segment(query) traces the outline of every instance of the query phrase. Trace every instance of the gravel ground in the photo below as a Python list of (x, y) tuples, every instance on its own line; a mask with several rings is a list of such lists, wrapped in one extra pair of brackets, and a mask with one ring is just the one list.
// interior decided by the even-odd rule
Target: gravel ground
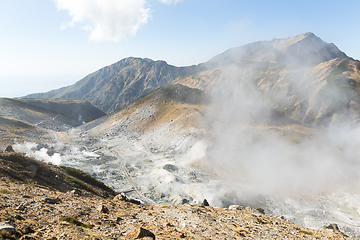
[[(233, 205), (232, 209), (207, 206), (189, 205), (189, 204), (173, 206), (168, 205), (150, 206), (142, 206), (125, 199), (119, 195), (114, 198), (104, 198), (94, 195), (86, 195), (62, 192), (51, 190), (45, 187), (41, 187), (14, 182), (3, 176), (0, 182), (0, 222), (5, 223), (15, 228), (16, 233), (12, 232), (15, 239), (132, 239), (141, 238), (142, 234), (149, 239), (290, 239), (351, 239), (339, 231), (330, 229), (309, 229), (292, 223), (284, 219), (270, 216), (263, 214), (261, 209), (257, 210)], [(62, 221), (67, 217), (71, 217), (85, 224), (81, 227), (67, 221)], [(2, 231), (3, 236), (8, 235), (6, 231)]]

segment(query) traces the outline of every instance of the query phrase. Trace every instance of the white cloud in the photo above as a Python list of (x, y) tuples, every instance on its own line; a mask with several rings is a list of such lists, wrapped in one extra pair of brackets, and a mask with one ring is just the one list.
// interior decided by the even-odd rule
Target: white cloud
[[(62, 29), (69, 27), (73, 27), (77, 24), (82, 24), (85, 30), (90, 31), (89, 40), (94, 41), (118, 41), (125, 38), (129, 35), (135, 35), (141, 26), (145, 25), (151, 17), (150, 8), (147, 7), (149, 0), (55, 0), (58, 10), (67, 10), (72, 20), (62, 25)], [(168, 4), (176, 3), (180, 0), (159, 0), (160, 2)]]

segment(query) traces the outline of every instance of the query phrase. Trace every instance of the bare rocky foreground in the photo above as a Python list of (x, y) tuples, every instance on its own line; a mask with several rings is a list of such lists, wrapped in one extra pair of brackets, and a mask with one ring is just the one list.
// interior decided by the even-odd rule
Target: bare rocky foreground
[[(105, 192), (88, 184), (89, 189), (94, 189), (94, 191), (88, 191), (63, 184), (63, 189), (56, 185), (52, 186), (40, 176), (45, 172), (55, 171), (59, 167), (49, 164), (31, 161), (33, 165), (38, 163), (37, 168), (44, 170), (41, 172), (29, 170), (16, 172), (20, 165), (31, 166), (20, 161), (11, 161), (2, 154), (1, 165), (3, 170), (0, 183), (0, 226), (1, 232), (0, 239), (131, 239), (352, 239), (336, 229), (336, 224), (327, 229), (310, 229), (294, 224), (283, 218), (274, 217), (263, 214), (262, 209), (255, 210), (248, 207), (232, 206), (228, 208), (219, 208), (201, 205), (174, 205), (140, 206), (137, 202), (125, 198), (120, 195), (112, 195), (111, 191)], [(24, 175), (24, 181), (14, 179), (14, 176), (20, 176)], [(60, 172), (55, 177), (61, 178), (64, 173)], [(21, 158), (27, 163), (26, 159)]]

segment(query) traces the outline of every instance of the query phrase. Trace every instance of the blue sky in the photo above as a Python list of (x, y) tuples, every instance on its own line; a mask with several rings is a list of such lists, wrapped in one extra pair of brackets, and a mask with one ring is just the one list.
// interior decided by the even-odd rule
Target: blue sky
[(154, 60), (164, 60), (173, 65), (182, 66), (204, 62), (230, 48), (253, 42), (278, 38), (292, 37), (305, 32), (312, 32), (325, 41), (334, 43), (349, 56), (360, 60), (358, 12), (360, 5), (360, 1), (323, 1), (241, 0), (104, 0), (0, 0), (0, 97), (17, 97), (32, 93), (46, 91), (72, 84), (89, 74), (103, 67), (130, 56), (150, 58)]

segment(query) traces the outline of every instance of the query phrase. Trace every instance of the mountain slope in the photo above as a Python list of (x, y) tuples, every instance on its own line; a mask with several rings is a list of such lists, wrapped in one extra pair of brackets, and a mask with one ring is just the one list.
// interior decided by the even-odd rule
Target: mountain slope
[[(83, 121), (91, 121), (97, 118), (105, 115), (105, 114), (85, 100), (79, 100), (53, 99), (49, 100), (45, 99), (38, 100), (34, 99), (30, 100), (23, 99), (19, 100), (16, 99), (0, 98), (0, 114), (6, 117), (22, 121), (36, 126), (40, 126), (47, 129), (62, 131), (83, 124)], [(85, 117), (81, 118), (81, 113)]]
[(181, 79), (177, 82), (190, 87), (196, 87), (212, 95), (215, 101), (219, 100), (219, 95), (230, 94), (244, 94), (258, 104), (273, 108), (290, 118), (307, 126), (327, 127), (340, 122), (346, 119), (349, 123), (356, 123), (360, 117), (359, 72), (360, 62), (348, 57), (333, 45), (324, 42), (313, 34), (307, 33), (292, 38), (253, 43), (242, 47), (231, 49), (215, 57), (206, 63), (210, 69)]
[(25, 99), (27, 98), (17, 99), (18, 100), (27, 103), (31, 105), (40, 107), (49, 110), (55, 111), (70, 118), (74, 119), (81, 123), (85, 122), (89, 122), (96, 119), (106, 115), (105, 113), (93, 105), (89, 102), (85, 100), (65, 99), (32, 99), (34, 98)]
[[(51, 131), (67, 131), (84, 123), (84, 121), (91, 121), (106, 114), (86, 101), (82, 100), (53, 99), (49, 100), (45, 99), (38, 100), (34, 99), (29, 100), (25, 99), (20, 100), (16, 99), (0, 98), (0, 132), (1, 138), (0, 145), (3, 146), (13, 144), (14, 142), (33, 141), (42, 141), (52, 139), (54, 134)], [(79, 115), (84, 117), (79, 120)]]
[(174, 81), (178, 78), (198, 72), (200, 68), (195, 66), (185, 67), (176, 67), (169, 65), (164, 61), (155, 61), (148, 59), (144, 59), (129, 57), (111, 65), (103, 68), (87, 76), (73, 85), (48, 92), (28, 95), (26, 98), (65, 98), (86, 99), (105, 112), (110, 112), (125, 106), (159, 87), (163, 86)]

